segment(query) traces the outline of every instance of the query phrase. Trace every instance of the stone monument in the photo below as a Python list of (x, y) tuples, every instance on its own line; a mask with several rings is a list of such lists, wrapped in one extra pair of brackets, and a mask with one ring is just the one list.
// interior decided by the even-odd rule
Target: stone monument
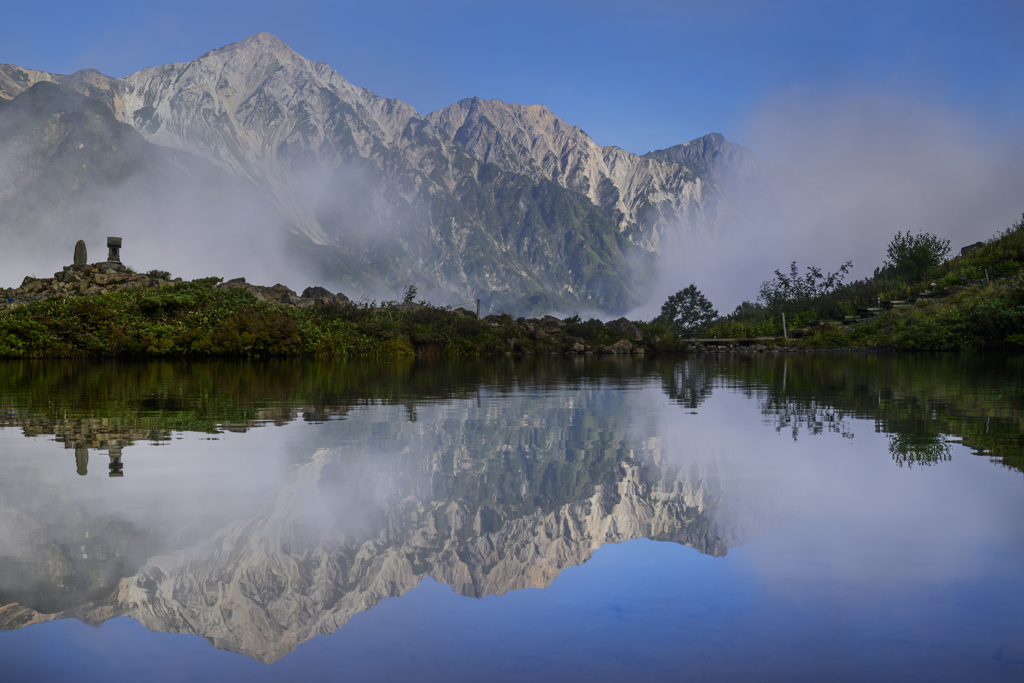
[(107, 262), (120, 263), (119, 253), (122, 243), (122, 237), (108, 237), (107, 240), (108, 252), (109, 250)]
[(83, 240), (79, 240), (75, 246), (73, 263), (76, 267), (88, 264), (86, 244)]
[(108, 453), (110, 461), (108, 477), (123, 477), (123, 465), (121, 460), (122, 454), (122, 445), (110, 444), (108, 447)]
[(77, 473), (81, 476), (87, 475), (89, 457), (88, 452), (88, 448), (84, 446), (78, 446), (75, 450)]

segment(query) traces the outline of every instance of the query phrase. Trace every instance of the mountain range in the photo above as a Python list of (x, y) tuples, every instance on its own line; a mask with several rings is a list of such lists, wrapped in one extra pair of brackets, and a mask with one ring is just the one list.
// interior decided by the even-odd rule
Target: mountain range
[(185, 62), (152, 67), (119, 79), (91, 69), (60, 75), (0, 64), (0, 228), (8, 243), (29, 251), (65, 239), (123, 233), (127, 245), (149, 245), (176, 269), (228, 267), (248, 272), (216, 272), (226, 277), (244, 274), (254, 280), (285, 261), (303, 277), (370, 297), (389, 297), (415, 283), (421, 296), (443, 304), (481, 299), (491, 307), (524, 312), (588, 310), (620, 315), (649, 299), (658, 267), (681, 249), (710, 251), (724, 236), (750, 230), (763, 198), (780, 196), (799, 183), (790, 172), (715, 134), (642, 156), (602, 145), (546, 108), (470, 98), (425, 116), (399, 100), (383, 98), (349, 82), (327, 65), (305, 59), (271, 34), (261, 33)]

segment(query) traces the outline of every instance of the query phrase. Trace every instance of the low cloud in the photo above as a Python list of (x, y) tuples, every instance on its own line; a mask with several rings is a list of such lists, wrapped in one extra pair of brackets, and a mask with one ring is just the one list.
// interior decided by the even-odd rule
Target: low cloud
[[(658, 305), (671, 293), (695, 282), (724, 315), (744, 300), (755, 300), (760, 284), (795, 260), (802, 269), (810, 264), (832, 272), (849, 259), (853, 261), (852, 278), (868, 277), (884, 261), (887, 244), (898, 231), (925, 231), (950, 240), (952, 250), (990, 237), (1019, 219), (1024, 208), (1024, 138), (1012, 132), (987, 130), (982, 117), (909, 95), (852, 88), (824, 91), (795, 87), (766, 100), (754, 111), (736, 142), (750, 147), (755, 153), (792, 170), (797, 180), (788, 197), (766, 196), (761, 187), (749, 187), (740, 216), (724, 224), (713, 247), (702, 251), (681, 243), (661, 264), (655, 299)], [(653, 303), (643, 313), (657, 312)]]

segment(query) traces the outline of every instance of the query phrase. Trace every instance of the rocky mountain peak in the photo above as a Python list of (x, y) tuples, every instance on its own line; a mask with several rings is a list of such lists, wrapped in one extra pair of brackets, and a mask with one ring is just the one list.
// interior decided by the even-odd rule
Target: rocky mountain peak
[(236, 42), (220, 48), (220, 50), (243, 49), (269, 50), (279, 52), (285, 52), (297, 55), (285, 42), (276, 36), (267, 32), (259, 32), (248, 37)]
[(703, 207), (714, 198), (714, 190), (684, 161), (640, 157), (614, 146), (601, 147), (580, 128), (566, 123), (544, 106), (511, 104), (500, 101), (470, 98), (431, 114), (427, 117), (477, 158), (507, 170), (554, 182), (583, 194), (593, 203), (616, 217), (620, 231), (629, 234), (630, 241), (648, 251), (661, 252), (668, 232), (693, 233), (692, 228), (705, 235), (717, 232), (719, 219)]
[(426, 117), (482, 161), (497, 164), (508, 170), (533, 176), (550, 178), (564, 174), (567, 169), (560, 167), (559, 161), (567, 149), (581, 150), (588, 155), (601, 155), (600, 148), (578, 127), (567, 124), (544, 105), (523, 105), (496, 100), (485, 100), (476, 97), (465, 99)]
[[(622, 314), (631, 308), (649, 285), (646, 274), (625, 264), (665, 252), (668, 240), (692, 248), (714, 244), (721, 229), (746, 226), (736, 198), (752, 186), (761, 196), (774, 192), (776, 168), (716, 133), (641, 157), (614, 146), (601, 147), (580, 127), (567, 123), (546, 107), (470, 97), (424, 117), (403, 101), (383, 98), (351, 83), (326, 64), (308, 60), (265, 31), (208, 52), (191, 61), (151, 67), (119, 79), (88, 69), (65, 76), (0, 64), (0, 100), (14, 100), (38, 82), (49, 81), (69, 87), (106, 107), (116, 121), (130, 126), (158, 150), (138, 151), (138, 169), (163, 155), (173, 167), (200, 162), (232, 177), (273, 204), (276, 229), (310, 241), (302, 253), (320, 263), (322, 281), (382, 298), (417, 280), (426, 296), (516, 303), (531, 311), (573, 310), (580, 305)], [(25, 134), (38, 145), (26, 157), (45, 165), (43, 135), (37, 131)], [(79, 187), (86, 166), (67, 166), (68, 187)], [(0, 197), (16, 195), (14, 180), (0, 188)], [(240, 216), (251, 208), (248, 200), (234, 203)]]

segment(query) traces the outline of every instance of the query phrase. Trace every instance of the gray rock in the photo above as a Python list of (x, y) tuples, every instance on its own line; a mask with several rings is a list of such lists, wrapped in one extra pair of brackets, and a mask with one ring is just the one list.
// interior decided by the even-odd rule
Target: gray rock
[(606, 323), (605, 326), (618, 332), (628, 337), (634, 341), (643, 341), (643, 335), (636, 325), (624, 317)]
[(970, 253), (984, 246), (984, 242), (980, 241), (973, 244), (963, 247), (960, 251), (960, 256), (965, 256)]
[(542, 325), (546, 328), (553, 327), (561, 328), (566, 326), (566, 323), (556, 317), (549, 315), (545, 315), (541, 320)]
[(601, 347), (597, 351), (597, 353), (608, 355), (613, 354), (628, 354), (632, 352), (633, 346), (631, 342), (627, 340), (619, 340), (613, 344)]
[(323, 300), (333, 300), (335, 296), (334, 294), (322, 287), (316, 286), (312, 287), (308, 287), (303, 291), (302, 296), (303, 299)]
[(271, 287), (265, 287), (261, 288), (270, 300), (285, 303), (291, 303), (293, 299), (297, 301), (298, 297), (294, 291), (280, 283), (278, 283)]
[(80, 240), (76, 243), (74, 252), (73, 263), (76, 266), (86, 265), (88, 263), (87, 254), (87, 249), (84, 240)]

